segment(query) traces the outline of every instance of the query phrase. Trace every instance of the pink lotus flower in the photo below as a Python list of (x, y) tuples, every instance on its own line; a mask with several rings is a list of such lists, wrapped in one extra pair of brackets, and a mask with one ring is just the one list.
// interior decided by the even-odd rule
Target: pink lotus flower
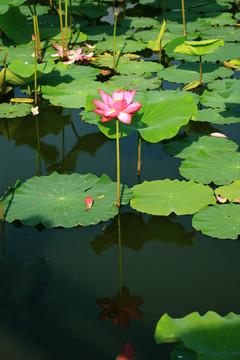
[(100, 122), (107, 122), (111, 120), (116, 117), (120, 121), (126, 124), (130, 124), (133, 116), (135, 112), (136, 112), (141, 108), (142, 104), (139, 102), (132, 102), (133, 99), (137, 90), (129, 91), (115, 90), (112, 97), (104, 92), (104, 91), (99, 89), (99, 92), (103, 101), (95, 100), (92, 101), (97, 108), (92, 110), (96, 113), (103, 116)]
[[(76, 50), (71, 50), (67, 51), (67, 54), (69, 59), (70, 60), (62, 62), (65, 64), (71, 64), (75, 62), (76, 61), (88, 60), (93, 56), (93, 52), (87, 55), (82, 52), (82, 47), (81, 47)], [(63, 57), (63, 49), (62, 47), (55, 44), (52, 44), (53, 47), (59, 52), (56, 52), (58, 53), (51, 55), (55, 57), (58, 56)], [(86, 43), (85, 44), (87, 47), (92, 49), (94, 47)]]

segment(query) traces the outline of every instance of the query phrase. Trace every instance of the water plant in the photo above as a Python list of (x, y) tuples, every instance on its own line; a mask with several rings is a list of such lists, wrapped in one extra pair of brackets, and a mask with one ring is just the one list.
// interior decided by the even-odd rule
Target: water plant
[(120, 207), (120, 164), (119, 141), (119, 121), (125, 124), (130, 124), (132, 120), (132, 116), (143, 106), (140, 102), (132, 102), (137, 90), (131, 91), (114, 90), (112, 98), (102, 90), (99, 90), (99, 92), (103, 101), (95, 100), (92, 101), (97, 108), (92, 110), (97, 114), (102, 115), (101, 122), (105, 123), (110, 121), (115, 118), (117, 118), (116, 123), (116, 140), (117, 162), (117, 206)]
[(185, 54), (192, 56), (199, 56), (199, 64), (200, 62), (199, 73), (200, 78), (199, 82), (195, 82), (193, 85), (196, 87), (203, 84), (202, 73), (202, 56), (205, 55), (215, 52), (219, 47), (224, 45), (224, 41), (221, 39), (210, 39), (212, 40), (191, 41), (186, 41), (175, 48), (174, 52)]

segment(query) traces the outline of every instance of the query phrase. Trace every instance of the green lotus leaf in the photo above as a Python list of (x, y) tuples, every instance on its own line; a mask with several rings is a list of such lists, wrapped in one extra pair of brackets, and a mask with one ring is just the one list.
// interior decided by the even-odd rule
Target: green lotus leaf
[(202, 136), (200, 137), (196, 136), (192, 136), (186, 138), (182, 140), (170, 142), (170, 143), (165, 145), (164, 149), (167, 154), (184, 159), (190, 156), (193, 156), (203, 149), (208, 153), (212, 151), (224, 150), (229, 151), (234, 151), (238, 149), (238, 145), (234, 142), (225, 138), (214, 137), (210, 136)]
[[(112, 55), (108, 53), (103, 53), (105, 54), (96, 56), (92, 62), (94, 64), (98, 66), (104, 67), (113, 68), (113, 57)], [(121, 64), (127, 64), (132, 60), (136, 60), (134, 59), (140, 58), (140, 56), (135, 54), (128, 54), (130, 53), (124, 54), (119, 57), (119, 52), (117, 55), (116, 62), (117, 66)]]
[[(8, 68), (11, 72), (20, 77), (25, 79), (25, 77), (29, 81), (33, 80), (34, 76), (35, 67), (34, 62), (33, 60), (28, 63), (25, 62), (21, 59), (17, 59), (12, 61)], [(41, 63), (42, 64), (37, 64), (37, 77), (41, 76), (41, 75), (50, 73), (54, 67), (55, 65), (54, 59), (50, 61)]]
[(51, 72), (45, 75), (42, 75), (38, 82), (39, 85), (51, 85), (53, 86), (62, 83), (70, 83), (74, 80), (79, 80), (83, 78), (87, 78), (89, 80), (95, 80), (97, 76), (99, 73), (99, 69), (88, 66), (80, 65), (82, 66), (76, 66), (75, 64), (67, 65), (59, 61)]
[(9, 103), (1, 103), (0, 106), (0, 118), (9, 118), (22, 117), (29, 114), (31, 111), (31, 105), (23, 103), (20, 104), (16, 103), (14, 105)]
[[(36, 4), (35, 9), (36, 7), (36, 11), (39, 21), (39, 16), (43, 15), (47, 15), (49, 11), (49, 6), (45, 5)], [(28, 17), (32, 17), (32, 14), (28, 6), (24, 5), (22, 5), (20, 9), (22, 14), (23, 14)], [(22, 2), (24, 2), (23, 0)]]
[[(16, 220), (20, 220), (23, 225), (34, 226), (40, 223), (49, 228), (62, 226), (68, 228), (80, 225), (86, 226), (99, 223), (101, 221), (105, 221), (115, 216), (118, 212), (118, 208), (116, 204), (117, 196), (117, 184), (111, 181), (109, 177), (104, 174), (99, 178), (92, 174), (82, 175), (78, 174), (64, 175), (60, 175), (54, 171), (51, 176), (34, 177), (22, 183), (18, 182), (15, 187), (10, 189), (0, 200), (3, 204), (5, 220), (9, 222)], [(127, 204), (131, 196), (131, 191), (125, 186), (121, 186), (121, 204)], [(91, 197), (94, 202), (92, 208), (86, 211), (85, 197)]]
[[(21, 59), (25, 62), (28, 62), (33, 60), (34, 59), (30, 56), (32, 55), (34, 51), (33, 44), (27, 45), (23, 44), (21, 45), (17, 45), (16, 47), (12, 45), (7, 49), (8, 53), (6, 60), (6, 64), (8, 65), (9, 64), (13, 61), (17, 59)], [(6, 51), (0, 51), (0, 61), (2, 62), (3, 59), (6, 53)]]
[(46, 85), (41, 87), (42, 96), (50, 101), (50, 103), (54, 105), (58, 105), (69, 108), (80, 108), (85, 107), (88, 94), (94, 95), (94, 94), (98, 95), (98, 87), (105, 91), (109, 92), (109, 86), (105, 84), (99, 84), (91, 79), (81, 78), (83, 79), (74, 80), (70, 83), (61, 83), (55, 86)]
[(149, 182), (145, 181), (141, 184), (133, 186), (131, 189), (133, 192), (133, 198), (130, 202), (131, 207), (138, 211), (154, 215), (162, 215), (167, 216), (173, 212), (177, 215), (182, 215), (193, 214), (203, 207), (216, 202), (213, 191), (210, 187), (195, 183), (192, 180), (188, 182), (184, 181), (164, 179), (166, 180), (158, 180)]
[(175, 52), (177, 52), (193, 56), (200, 56), (211, 53), (217, 50), (219, 46), (223, 46), (225, 42), (221, 39), (212, 39), (212, 40), (192, 41), (186, 41), (182, 44), (176, 47), (174, 51)]
[(240, 180), (236, 181), (235, 181), (231, 184), (227, 186), (217, 187), (219, 188), (215, 189), (215, 194), (227, 199), (232, 202), (240, 202)]
[(217, 80), (208, 84), (208, 89), (213, 91), (216, 92), (220, 93), (230, 89), (233, 88), (237, 89), (238, 85), (239, 84), (237, 79), (233, 79), (229, 78), (227, 79), (221, 80)]
[(236, 23), (231, 13), (229, 12), (225, 12), (223, 13), (212, 13), (211, 16), (213, 17), (207, 17), (201, 18), (201, 21), (207, 23), (209, 23), (210, 21), (211, 24), (216, 26), (217, 25), (221, 26), (228, 25), (235, 25)]
[(217, 204), (212, 207), (207, 207), (201, 210), (196, 214), (194, 216), (192, 220), (192, 226), (197, 230), (201, 231), (203, 234), (221, 239), (237, 239), (240, 233), (240, 208), (239, 204), (229, 203), (220, 205)]
[(227, 151), (221, 150), (208, 152), (204, 150), (200, 150), (196, 155), (187, 157), (187, 159), (183, 161), (179, 169), (180, 174), (186, 178), (199, 182), (206, 184), (212, 182), (218, 185), (226, 185), (240, 178), (240, 153), (233, 151)]
[(204, 60), (204, 61), (208, 61), (212, 62), (219, 61), (223, 62), (224, 61), (228, 61), (239, 58), (240, 44), (240, 43), (228, 43), (226, 42), (223, 47), (220, 47), (216, 53), (213, 53), (205, 55)]
[(233, 109), (237, 109), (239, 106), (239, 102), (240, 90), (238, 86), (235, 86), (225, 91), (222, 91), (218, 93), (216, 91), (212, 92), (205, 90), (204, 91), (201, 99), (201, 103), (205, 106), (207, 106), (213, 108), (220, 108), (225, 109), (223, 108)]
[[(117, 39), (116, 44), (116, 51), (120, 51), (122, 53), (133, 53), (142, 51), (147, 46), (143, 42), (126, 39)], [(96, 50), (103, 52), (104, 51), (113, 51), (113, 40), (111, 39), (107, 39), (107, 40), (100, 42), (99, 41), (96, 45)]]
[(227, 316), (223, 317), (214, 312), (210, 311), (201, 317), (196, 311), (180, 319), (171, 318), (166, 312), (159, 321), (156, 328), (155, 335), (155, 339), (156, 343), (165, 343), (181, 341), (188, 349), (195, 351), (197, 360), (215, 360), (219, 359), (224, 360), (237, 360), (240, 355), (240, 344), (239, 340), (240, 332), (240, 316), (230, 312)]
[(119, 64), (117, 67), (117, 72), (118, 72), (125, 75), (132, 74), (142, 75), (146, 73), (150, 73), (150, 76), (152, 76), (151, 72), (157, 72), (162, 70), (163, 68), (163, 66), (161, 64), (155, 63), (151, 61), (145, 61), (141, 59), (140, 61), (132, 61), (128, 63), (124, 64)]
[(185, 125), (189, 122), (190, 118), (197, 119), (197, 107), (191, 95), (187, 94), (183, 94), (179, 93), (179, 96), (169, 97), (157, 104), (153, 104), (149, 103), (145, 104), (139, 111), (136, 116), (139, 121), (143, 124), (140, 127), (139, 132), (143, 139), (150, 142), (156, 143), (162, 140), (171, 138), (177, 134), (181, 126)]
[[(183, 64), (172, 66), (158, 72), (158, 76), (162, 79), (169, 81), (169, 82), (182, 83), (186, 84), (187, 83), (199, 80), (199, 63), (183, 63)], [(231, 76), (233, 74), (233, 70), (232, 70), (220, 65), (211, 63), (202, 63), (203, 79), (204, 83), (209, 82), (220, 77), (222, 78)]]
[[(195, 231), (187, 232), (181, 223), (173, 221), (170, 217), (162, 216), (152, 216), (146, 223), (141, 214), (130, 212), (120, 214), (121, 230), (121, 242), (122, 246), (137, 251), (141, 250), (144, 244), (151, 242), (168, 243), (182, 248), (186, 246), (191, 247), (194, 242)], [(99, 255), (113, 245), (118, 244), (118, 237), (115, 235), (118, 224), (118, 220), (116, 216), (102, 233), (96, 236), (93, 242), (90, 243), (92, 249)], [(137, 236), (135, 238), (128, 230), (128, 224), (131, 223), (133, 228), (134, 228)], [(162, 231), (158, 231), (160, 227)]]
[(11, 6), (13, 7), (9, 7), (8, 11), (0, 17), (0, 26), (2, 31), (11, 39), (18, 44), (29, 43), (31, 40), (32, 30), (27, 20), (26, 16), (23, 15), (20, 11), (19, 7), (17, 6)]
[(161, 81), (156, 77), (154, 77), (150, 79), (146, 79), (140, 76), (132, 74), (128, 75), (116, 76), (114, 76), (108, 81), (108, 85), (109, 84), (113, 87), (118, 88), (116, 89), (124, 88), (127, 90), (131, 90), (137, 89), (139, 92), (142, 91), (153, 89), (158, 89), (161, 85)]
[(0, 15), (1, 15), (5, 14), (8, 10), (10, 5), (17, 6), (18, 6), (24, 3), (26, 1), (24, 0), (1, 0), (0, 9)]
[(156, 27), (159, 23), (158, 21), (153, 19), (154, 18), (142, 17), (126, 17), (123, 19), (119, 19), (118, 21), (119, 25), (129, 28), (136, 28), (134, 29), (147, 28)]
[(212, 123), (215, 124), (222, 124), (220, 125), (236, 123), (240, 122), (240, 113), (239, 111), (231, 110), (227, 110), (221, 109), (223, 110), (211, 109), (204, 109), (200, 111), (198, 111), (198, 121), (202, 121), (203, 122), (207, 121)]
[[(240, 41), (240, 37), (239, 30), (237, 27), (228, 26), (226, 27), (213, 27), (207, 30), (205, 34), (205, 38), (209, 37), (212, 38), (220, 38), (224, 40), (225, 41)], [(229, 44), (224, 44), (227, 45)]]

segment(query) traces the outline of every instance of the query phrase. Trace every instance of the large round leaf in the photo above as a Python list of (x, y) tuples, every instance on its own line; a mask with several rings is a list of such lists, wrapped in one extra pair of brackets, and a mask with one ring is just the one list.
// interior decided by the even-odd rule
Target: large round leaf
[(143, 106), (137, 114), (136, 116), (143, 124), (141, 129), (139, 130), (140, 134), (144, 140), (154, 143), (156, 143), (162, 140), (171, 138), (177, 134), (181, 126), (186, 125), (192, 117), (195, 120), (197, 117), (197, 107), (191, 95), (187, 94), (181, 94), (178, 96), (170, 97), (165, 99), (161, 102), (157, 104), (148, 103)]
[(213, 190), (209, 187), (189, 181), (190, 182), (166, 179), (164, 180), (159, 180), (148, 182), (144, 182), (141, 184), (133, 186), (132, 190), (134, 196), (130, 203), (131, 206), (138, 211), (154, 215), (164, 215), (166, 216), (173, 212), (178, 215), (192, 214), (196, 212), (201, 208), (209, 204), (214, 204), (216, 200), (213, 194)]
[[(117, 198), (117, 184), (111, 181), (109, 177), (104, 174), (99, 178), (93, 174), (81, 175), (77, 174), (67, 175), (60, 175), (55, 172), (51, 176), (34, 177), (22, 183), (18, 182), (14, 188), (12, 188), (0, 199), (3, 203), (5, 220), (9, 222), (16, 220), (20, 220), (25, 225), (34, 226), (40, 223), (49, 228), (61, 226), (68, 228), (80, 225), (86, 226), (96, 224), (101, 221), (105, 221), (115, 216), (118, 212), (118, 207), (116, 206)], [(127, 204), (131, 196), (131, 191), (125, 186), (121, 186), (121, 204)], [(91, 197), (94, 201), (93, 206), (86, 212), (85, 197)]]
[(240, 205), (238, 204), (229, 203), (229, 204), (218, 205), (218, 203), (212, 207), (207, 207), (201, 210), (196, 214), (194, 216), (192, 220), (192, 224), (194, 228), (209, 236), (218, 238), (223, 239), (237, 239), (240, 232)]
[(220, 150), (207, 152), (201, 149), (198, 153), (191, 157), (190, 156), (184, 161), (182, 163), (179, 169), (181, 175), (189, 179), (206, 184), (213, 182), (217, 185), (229, 184), (233, 181), (240, 179), (240, 153), (233, 151), (228, 151)]
[(212, 109), (204, 109), (200, 111), (198, 111), (198, 121), (206, 122), (207, 121), (213, 124), (222, 124), (220, 125), (236, 123), (240, 122), (240, 112), (235, 110), (228, 110), (224, 109), (220, 110)]
[(13, 105), (14, 104), (8, 103), (3, 103), (1, 104), (0, 105), (0, 118), (9, 118), (22, 117), (26, 115), (30, 114), (31, 106), (31, 105), (23, 103), (19, 104), (17, 103)]
[(221, 39), (212, 39), (212, 40), (192, 41), (186, 41), (182, 44), (176, 47), (174, 51), (175, 52), (181, 53), (193, 56), (200, 56), (211, 53), (218, 49), (219, 46), (223, 46), (225, 42)]
[(192, 313), (181, 319), (177, 319), (171, 318), (168, 314), (164, 314), (157, 324), (155, 335), (155, 339), (157, 343), (165, 343), (182, 341), (186, 347), (196, 352), (197, 352), (197, 360), (236, 360), (240, 358), (240, 344), (239, 340), (240, 336), (240, 316), (230, 312), (227, 316), (223, 317), (214, 312), (210, 311), (203, 316), (201, 316), (196, 312)]
[(238, 145), (234, 142), (225, 138), (206, 136), (202, 136), (200, 137), (196, 136), (192, 136), (186, 138), (182, 140), (170, 142), (169, 144), (165, 145), (164, 150), (170, 155), (178, 157), (184, 159), (197, 153), (203, 149), (207, 152), (222, 150), (234, 151), (238, 149)]

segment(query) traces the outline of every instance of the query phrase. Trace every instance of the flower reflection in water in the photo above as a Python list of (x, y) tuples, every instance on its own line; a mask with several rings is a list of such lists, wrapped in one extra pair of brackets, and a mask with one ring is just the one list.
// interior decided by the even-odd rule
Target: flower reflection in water
[(122, 291), (118, 291), (117, 295), (112, 298), (106, 297), (108, 298), (100, 299), (97, 301), (100, 306), (103, 310), (99, 317), (99, 320), (105, 320), (112, 319), (113, 328), (119, 323), (120, 326), (124, 328), (128, 328), (130, 324), (131, 318), (135, 318), (139, 320), (145, 315), (140, 311), (138, 307), (142, 305), (143, 301), (142, 297), (138, 296), (131, 296), (129, 290), (123, 286)]

